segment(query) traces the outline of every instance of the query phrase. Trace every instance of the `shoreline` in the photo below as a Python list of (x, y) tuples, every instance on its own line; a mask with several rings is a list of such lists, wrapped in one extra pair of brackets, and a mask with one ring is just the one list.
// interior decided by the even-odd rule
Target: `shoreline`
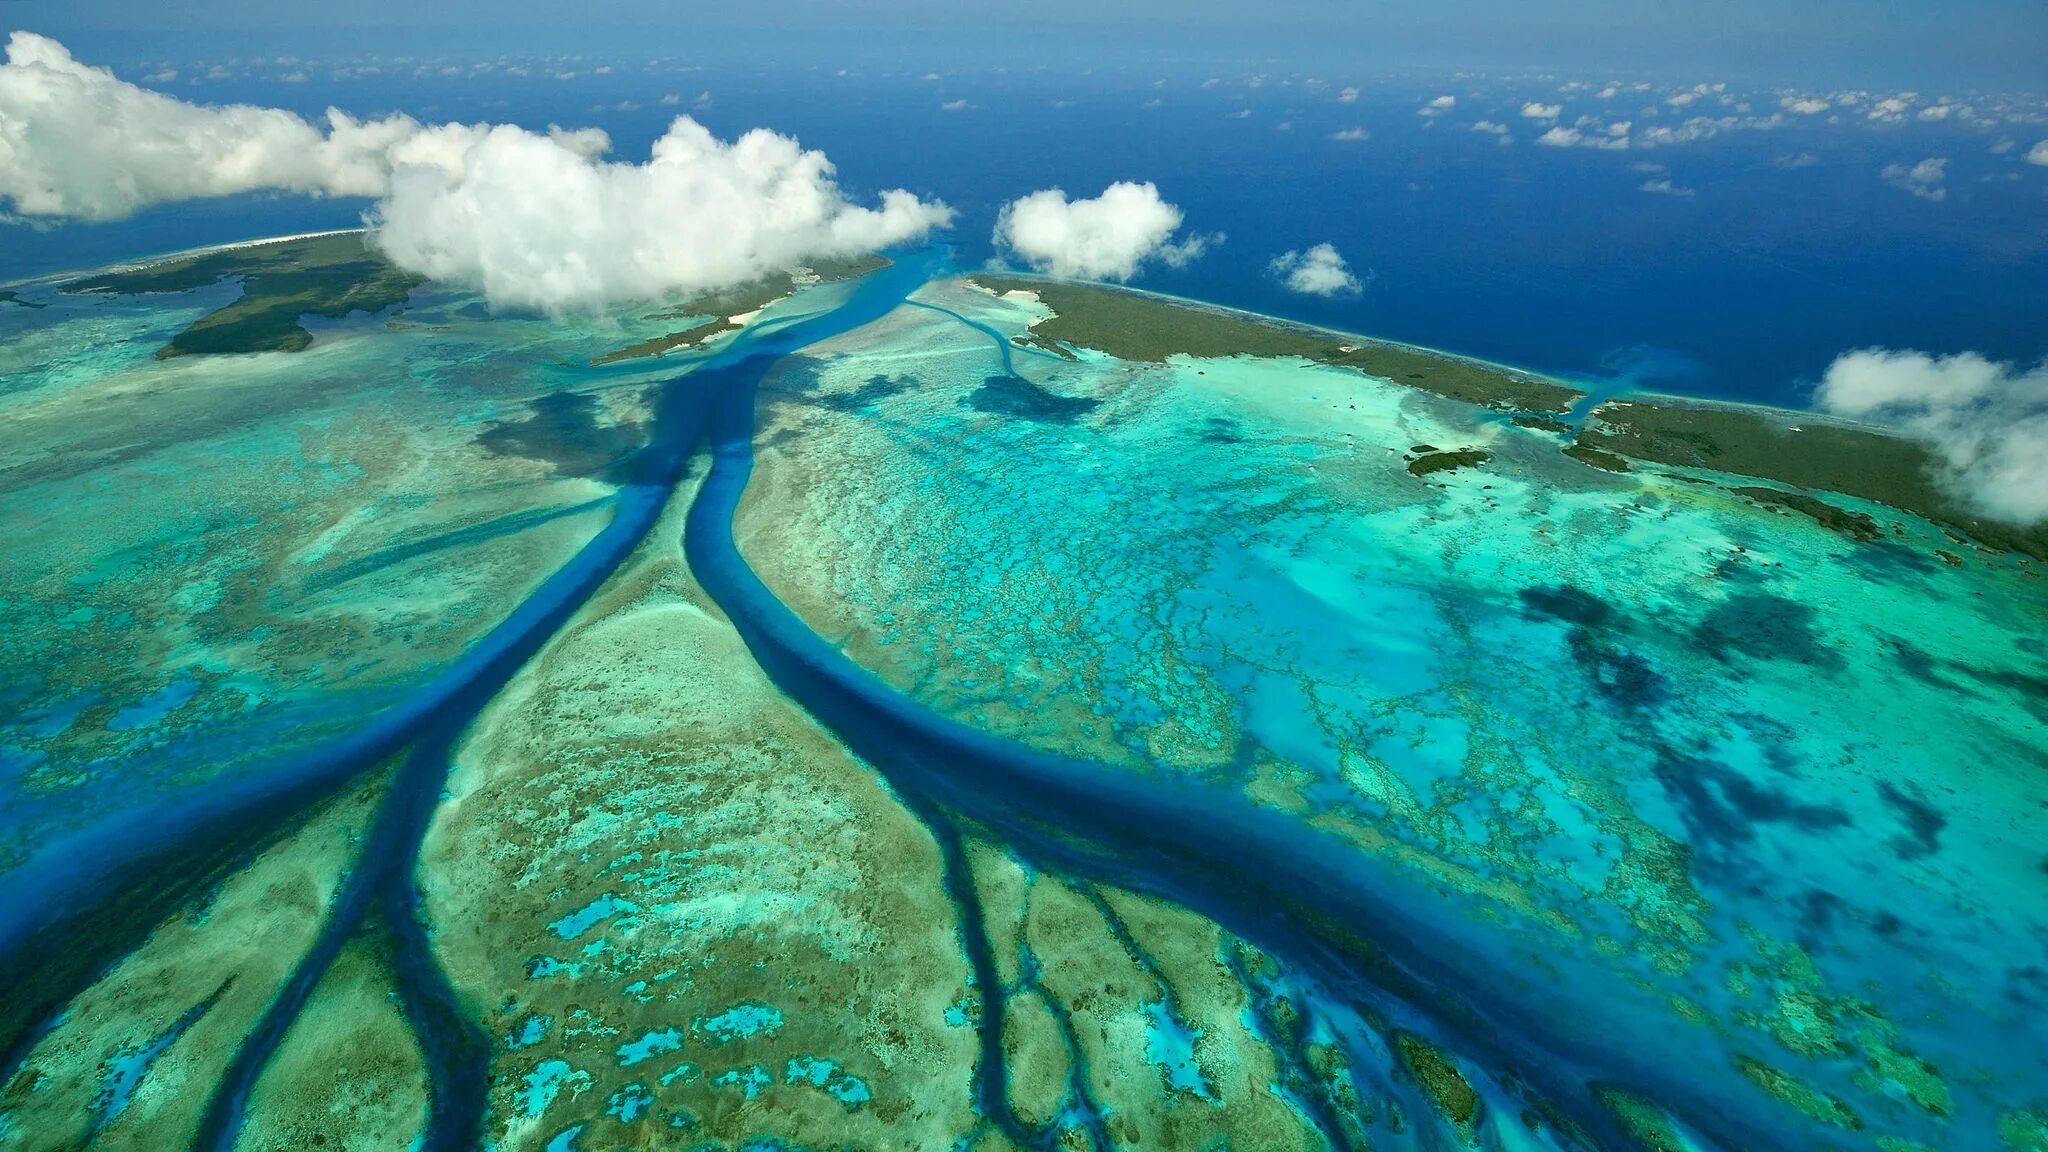
[(1585, 382), (1565, 376), (1416, 343), (1350, 331), (1198, 299), (1114, 282), (1087, 280), (1060, 280), (1038, 272), (988, 268), (962, 271), (957, 278), (972, 282), (978, 275), (1055, 284), (1067, 284), (1133, 295), (1192, 310), (1205, 311), (1250, 319), (1272, 327), (1306, 333), (1339, 337), (1365, 345), (1406, 351), (1553, 384), (1591, 394)]
[[(1365, 345), (1400, 350), (1549, 383), (1582, 392), (1585, 398), (1597, 398), (1587, 415), (1611, 403), (1641, 403), (1652, 406), (1697, 406), (1776, 414), (1790, 414), (1866, 431), (1896, 434), (1886, 426), (1849, 420), (1810, 409), (1800, 409), (1737, 399), (1669, 392), (1633, 386), (1603, 394), (1594, 381), (1407, 341), (1322, 325), (1195, 298), (1107, 281), (1059, 280), (1041, 273), (1000, 268), (962, 269), (955, 274), (957, 279), (973, 282), (980, 274), (1053, 284), (1074, 284), (1146, 298), (1183, 308), (1245, 318), (1279, 329), (1339, 337)], [(92, 268), (78, 269), (0, 283), (1, 288), (69, 281), (91, 274), (140, 271), (195, 256), (347, 234), (367, 234), (375, 229), (359, 226), (253, 238), (175, 250)]]
[[(1924, 446), (1889, 426), (1848, 419), (1809, 409), (1797, 409), (1753, 401), (1665, 392), (1633, 386), (1609, 391), (1597, 381), (1585, 381), (1419, 344), (1344, 330), (1173, 294), (1106, 282), (1060, 280), (1037, 273), (991, 269), (952, 268), (945, 277), (988, 291), (1003, 292), (984, 280), (1004, 280), (1016, 285), (1070, 286), (1148, 301), (1158, 306), (1250, 324), (1293, 335), (1337, 340), (1347, 347), (1381, 349), (1494, 374), (1504, 379), (1577, 394), (1562, 419), (1575, 422), (1573, 444), (1586, 443), (1640, 462), (1700, 466), (1705, 461), (1672, 459), (1643, 445), (1632, 453), (1619, 441), (1628, 437), (1627, 412), (1633, 409), (1648, 417), (1681, 418), (1684, 412), (1720, 413), (1786, 431), (1816, 429), (1888, 441), (1903, 450), (1924, 452)], [(1935, 521), (1983, 523), (1947, 501), (1916, 491), (1913, 498), (1900, 499), (1902, 492), (1887, 492), (1891, 500), (1875, 495), (1869, 485), (1830, 475), (1831, 483), (1813, 483), (1818, 478), (1781, 475), (1775, 467), (1727, 468), (1733, 474), (1874, 500)], [(83, 272), (67, 273), (20, 282), (26, 284), (63, 283), (96, 272), (133, 274), (194, 257), (329, 237), (368, 234), (370, 227), (353, 227), (247, 239), (163, 253)], [(2032, 535), (2032, 529), (2008, 527), (1985, 536)]]
[(348, 234), (366, 234), (374, 230), (366, 226), (360, 226), (240, 240), (169, 251), (125, 261), (118, 261), (99, 266), (54, 272), (0, 283), (1, 288), (62, 283), (101, 273), (125, 273), (145, 270), (176, 261), (203, 255)]

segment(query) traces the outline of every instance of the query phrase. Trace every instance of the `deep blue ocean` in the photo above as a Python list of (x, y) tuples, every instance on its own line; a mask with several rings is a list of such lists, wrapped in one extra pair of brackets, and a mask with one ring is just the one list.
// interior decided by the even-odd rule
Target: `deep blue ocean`
[[(1605, 106), (1558, 94), (1568, 80), (1608, 81), (1604, 75), (1504, 78), (1419, 70), (1399, 76), (1216, 61), (998, 67), (903, 55), (838, 67), (802, 60), (692, 58), (668, 44), (650, 60), (627, 54), (522, 62), (529, 75), (418, 76), (422, 62), (383, 62), (377, 75), (334, 79), (332, 61), (240, 66), (235, 79), (165, 85), (183, 99), (280, 105), (314, 117), (331, 104), (357, 114), (604, 127), (619, 158), (640, 159), (674, 114), (690, 112), (723, 136), (766, 125), (828, 152), (856, 196), (902, 185), (960, 210), (954, 238), (964, 262), (987, 260), (991, 225), (1002, 201), (1049, 184), (1090, 196), (1115, 179), (1150, 180), (1186, 212), (1189, 229), (1228, 236), (1187, 269), (1150, 268), (1140, 286), (1583, 378), (1613, 377), (1662, 390), (1797, 405), (1836, 354), (1873, 345), (2032, 363), (2048, 355), (2048, 169), (2021, 160), (2044, 123), (1989, 128), (1947, 122), (1873, 126), (1864, 118), (1789, 117), (1784, 128), (1729, 131), (1689, 144), (1618, 152), (1536, 146), (1542, 124), (1519, 116), (1525, 100), (1567, 100), (1567, 118), (1596, 108), (1641, 124), (1735, 114), (1725, 107), (1640, 113), (1662, 96), (1628, 94)], [(162, 207), (123, 223), (0, 230), (0, 281), (206, 243), (358, 223), (367, 202), (260, 196)], [(1328, 300), (1287, 293), (1266, 268), (1280, 251), (1332, 242), (1368, 282), (1362, 295)], [(1914, 196), (1880, 178), (1883, 167), (1948, 157), (1942, 200)], [(77, 43), (80, 56), (136, 79), (146, 61)], [(1777, 110), (1776, 88), (1733, 85), (1761, 116)], [(1425, 101), (1449, 93), (1459, 103), (1437, 120), (1416, 114)], [(1470, 126), (1480, 118), (1508, 125), (1512, 146)], [(1666, 179), (1689, 196), (1642, 192), (1648, 179)], [(1345, 129), (1366, 129), (1366, 141), (1333, 140)]]

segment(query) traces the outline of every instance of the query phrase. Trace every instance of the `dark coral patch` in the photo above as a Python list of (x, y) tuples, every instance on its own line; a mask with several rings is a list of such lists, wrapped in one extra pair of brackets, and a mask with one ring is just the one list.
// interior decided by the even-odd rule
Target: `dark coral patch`
[(1244, 442), (1245, 438), (1236, 422), (1226, 417), (1210, 417), (1205, 422), (1200, 438), (1203, 442), (1222, 444), (1236, 444)]
[(1641, 656), (1621, 646), (1615, 637), (1632, 629), (1631, 621), (1610, 603), (1577, 586), (1568, 584), (1520, 590), (1518, 596), (1526, 616), (1554, 620), (1570, 625), (1566, 648), (1599, 695), (1624, 709), (1639, 710), (1657, 706), (1669, 697), (1663, 677)]
[(1888, 782), (1879, 782), (1880, 796), (1900, 817), (1906, 828), (1906, 834), (1893, 842), (1895, 849), (1903, 859), (1916, 859), (1931, 855), (1939, 851), (1941, 833), (1947, 825), (1947, 817), (1914, 790), (1899, 789)]
[(1760, 825), (1785, 823), (1810, 831), (1824, 831), (1852, 824), (1848, 813), (1836, 805), (1803, 802), (1784, 790), (1756, 782), (1730, 766), (1710, 758), (1683, 753), (1668, 747), (1661, 747), (1654, 765), (1655, 776), (1681, 809), (1681, 815), (1698, 842), (1732, 845), (1752, 842)]
[(1626, 621), (1610, 603), (1575, 585), (1561, 584), (1556, 586), (1521, 589), (1518, 595), (1526, 613), (1558, 620), (1578, 626), (1600, 629), (1626, 625)]
[(1046, 390), (1021, 376), (1011, 375), (995, 375), (985, 378), (982, 384), (962, 402), (969, 407), (984, 413), (1025, 419), (1043, 423), (1070, 425), (1100, 405), (1101, 401), (1092, 398), (1063, 396)]
[(1765, 593), (1747, 592), (1728, 597), (1710, 610), (1693, 632), (1696, 641), (1705, 652), (1726, 664), (1737, 654), (1754, 660), (1794, 662), (1833, 672), (1843, 666), (1841, 656), (1821, 641), (1815, 624), (1816, 612), (1810, 605)]
[(853, 412), (870, 408), (883, 400), (908, 390), (913, 382), (907, 378), (900, 378), (877, 374), (872, 376), (851, 392), (824, 394), (808, 397), (808, 401), (820, 407), (839, 412)]
[(475, 438), (475, 443), (493, 455), (522, 457), (550, 464), (556, 475), (620, 480), (628, 460), (644, 443), (644, 432), (638, 424), (601, 425), (596, 398), (582, 393), (560, 392), (542, 396), (530, 404), (530, 415), (521, 420), (497, 421)]

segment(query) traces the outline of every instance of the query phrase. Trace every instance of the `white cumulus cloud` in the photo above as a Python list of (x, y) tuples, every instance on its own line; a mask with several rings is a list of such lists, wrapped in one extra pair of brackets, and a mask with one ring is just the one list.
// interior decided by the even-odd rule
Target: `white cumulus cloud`
[(1948, 160), (1944, 158), (1929, 158), (1912, 165), (1896, 164), (1887, 165), (1881, 172), (1881, 177), (1889, 184), (1923, 199), (1938, 202), (1946, 200), (1947, 192), (1944, 184)]
[(1561, 115), (1563, 108), (1558, 104), (1545, 104), (1534, 102), (1527, 102), (1521, 110), (1521, 115), (1526, 118), (1541, 120), (1555, 120)]
[(1125, 281), (1135, 277), (1145, 263), (1155, 260), (1180, 268), (1203, 254), (1220, 236), (1193, 235), (1177, 243), (1172, 237), (1184, 220), (1181, 210), (1161, 197), (1154, 183), (1114, 182), (1095, 198), (1071, 200), (1058, 188), (1040, 190), (1002, 206), (994, 232), (995, 243), (1038, 270), (1057, 277)]
[(24, 218), (118, 219), (155, 203), (265, 190), (378, 199), (369, 216), (377, 242), (401, 267), (447, 282), (481, 289), (493, 305), (560, 312), (597, 310), (613, 303), (732, 285), (813, 258), (845, 257), (913, 240), (950, 221), (950, 209), (900, 190), (883, 193), (877, 209), (855, 205), (839, 191), (829, 159), (785, 136), (758, 129), (725, 144), (688, 117), (678, 117), (640, 165), (605, 161), (611, 140), (600, 130), (534, 132), (514, 126), (424, 125), (402, 114), (365, 122), (331, 109), (319, 127), (289, 112), (247, 105), (200, 106), (136, 87), (78, 62), (53, 39), (16, 32), (0, 70), (0, 199)]
[(1344, 142), (1363, 142), (1370, 139), (1370, 131), (1361, 127), (1351, 127), (1334, 132), (1330, 138), (1335, 141)]
[(1832, 106), (1827, 99), (1808, 97), (1788, 96), (1781, 99), (1780, 104), (1785, 110), (1798, 115), (1817, 115), (1826, 111)]
[(687, 117), (678, 117), (642, 164), (608, 162), (520, 128), (497, 126), (467, 151), (459, 178), (429, 166), (402, 166), (393, 174), (391, 190), (374, 211), (378, 243), (398, 264), (436, 279), (480, 287), (494, 304), (550, 311), (595, 310), (611, 303), (730, 286), (809, 259), (850, 256), (913, 240), (950, 221), (950, 210), (901, 190), (885, 192), (879, 208), (858, 207), (839, 193), (829, 159), (785, 136), (757, 129), (727, 144)]
[(1457, 101), (1454, 95), (1442, 95), (1431, 100), (1418, 110), (1418, 114), (1425, 117), (1434, 117), (1446, 114), (1455, 108)]
[(2039, 166), (2048, 166), (2048, 140), (2044, 140), (2035, 144), (2027, 153), (2025, 159), (2027, 164)]
[(1301, 251), (1291, 250), (1276, 257), (1268, 267), (1291, 292), (1327, 297), (1358, 294), (1362, 289), (1362, 284), (1333, 245), (1323, 242)]
[(20, 216), (118, 220), (154, 203), (270, 189), (319, 194), (375, 196), (387, 189), (390, 171), (402, 162), (460, 169), (462, 152), (483, 130), (454, 124), (429, 129), (402, 115), (364, 123), (331, 109), (324, 131), (292, 113), (248, 105), (198, 106), (138, 87), (75, 61), (61, 43), (19, 31), (8, 40), (6, 64), (0, 66), (0, 194)]
[(1939, 462), (1936, 478), (1951, 496), (1983, 515), (2022, 525), (2048, 519), (2048, 363), (2031, 369), (1991, 361), (1973, 352), (1940, 358), (1916, 351), (1893, 351), (1873, 348), (1843, 354), (1828, 368), (1814, 399), (1820, 410), (1854, 418), (1889, 423), (1932, 446)]

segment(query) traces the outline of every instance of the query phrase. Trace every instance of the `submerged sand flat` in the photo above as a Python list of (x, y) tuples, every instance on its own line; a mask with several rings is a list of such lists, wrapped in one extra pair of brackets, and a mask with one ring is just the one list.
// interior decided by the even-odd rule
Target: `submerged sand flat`
[[(924, 256), (849, 283), (798, 273), (757, 316), (685, 300), (614, 326), (492, 317), (471, 299), (422, 285), (398, 311), (317, 321), (302, 351), (158, 359), (154, 351), (235, 297), (232, 284), (155, 295), (30, 293), (47, 308), (0, 312), (0, 505), (17, 545), (0, 557), (0, 736), (9, 878), (21, 888), (91, 877), (15, 914), (0, 1147), (914, 1148), (2038, 1148), (2047, 1137), (2048, 859), (2035, 831), (2048, 796), (2048, 604), (2039, 561), (1890, 504), (1634, 453), (1619, 431), (1588, 461), (1568, 388), (1499, 367), (1444, 360), (1442, 388), (1379, 378), (1336, 337), (1275, 328), (1307, 349), (1228, 345), (1259, 320), (1195, 310), (1127, 354), (1088, 298), (957, 278)], [(164, 842), (102, 843), (90, 831), (127, 817)], [(1491, 371), (1513, 386), (1493, 404), (1463, 391)], [(670, 330), (733, 314), (701, 348)]]

